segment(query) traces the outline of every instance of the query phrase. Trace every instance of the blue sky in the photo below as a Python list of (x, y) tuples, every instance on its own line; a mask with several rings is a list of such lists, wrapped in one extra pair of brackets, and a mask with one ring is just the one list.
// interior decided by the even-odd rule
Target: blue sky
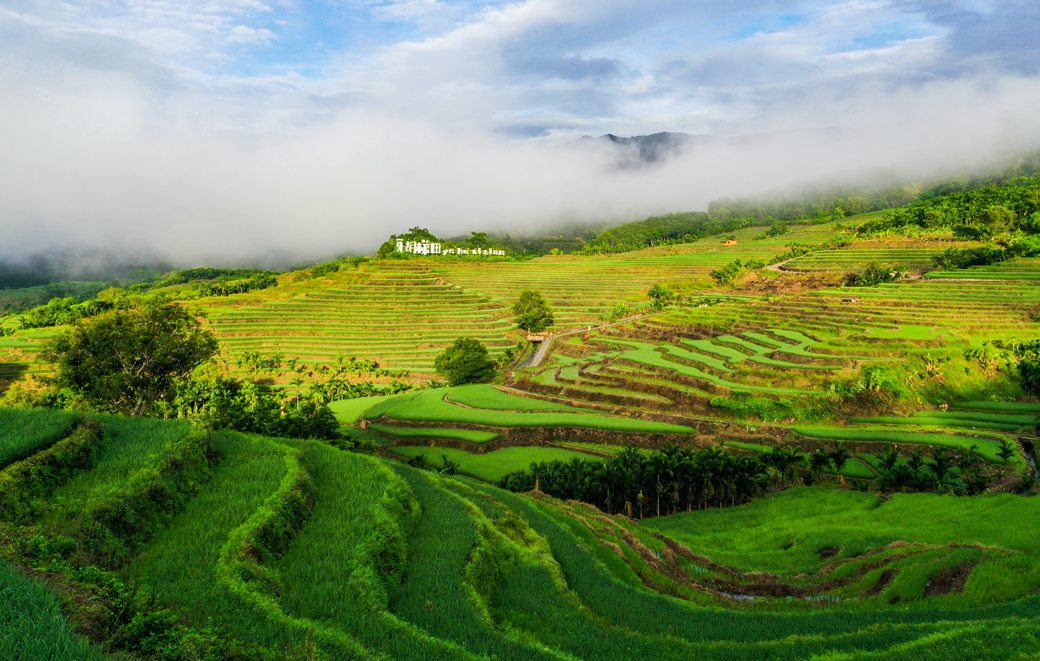
[(75, 63), (86, 70), (124, 71), (159, 95), (186, 88), (208, 96), (217, 88), (222, 102), (255, 110), (291, 107), (300, 123), (342, 106), (366, 106), (421, 117), (444, 125), (471, 124), (522, 135), (616, 132), (637, 133), (668, 129), (701, 132), (722, 131), (767, 109), (777, 97), (861, 85), (868, 79), (907, 84), (984, 72), (1036, 75), (1040, 64), (1040, 5), (1034, 2), (853, 0), (845, 2), (747, 0), (743, 2), (656, 0), (531, 0), (512, 2), (433, 0), (148, 0), (81, 3), (27, 0), (0, 4), (0, 34), (9, 36), (27, 63)]
[[(468, 0), (0, 0), (0, 215), (5, 229), (0, 254), (23, 255), (58, 245), (142, 248), (184, 264), (276, 254), (285, 260), (372, 248), (388, 234), (421, 223), (442, 234), (501, 228), (515, 231), (559, 222), (629, 220), (656, 213), (702, 208), (716, 197), (781, 192), (810, 181), (861, 181), (878, 176), (912, 178), (981, 166), (1040, 144), (1040, 5), (1036, 0), (518, 0), (507, 2)], [(742, 139), (720, 142), (647, 171), (617, 172), (610, 153), (574, 143), (581, 135), (637, 135), (667, 130)]]

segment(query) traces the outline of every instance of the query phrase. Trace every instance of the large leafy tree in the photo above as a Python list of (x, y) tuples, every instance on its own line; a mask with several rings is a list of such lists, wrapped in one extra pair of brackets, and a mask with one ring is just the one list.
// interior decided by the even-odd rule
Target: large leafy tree
[(144, 415), (157, 401), (172, 398), (176, 381), (210, 359), (217, 351), (217, 343), (212, 333), (202, 328), (196, 318), (185, 309), (162, 299), (152, 299), (132, 309), (110, 311), (92, 319), (79, 321), (67, 332), (52, 342), (46, 354), (56, 366), (56, 384), (71, 390), (99, 409), (134, 416)]
[(445, 377), (451, 386), (473, 383), (481, 383), (489, 381), (493, 378), (496, 372), (496, 364), (490, 359), (487, 349), (480, 341), (470, 338), (460, 337), (435, 359), (434, 366), (438, 373)]
[(548, 303), (538, 291), (528, 290), (521, 293), (520, 298), (513, 304), (512, 311), (519, 328), (532, 332), (541, 332), (554, 323), (554, 314)]

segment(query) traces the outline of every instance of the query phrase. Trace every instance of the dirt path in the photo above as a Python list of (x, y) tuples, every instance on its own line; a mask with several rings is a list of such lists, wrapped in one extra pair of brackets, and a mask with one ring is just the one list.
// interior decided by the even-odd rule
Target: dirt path
[(657, 312), (643, 313), (629, 316), (616, 321), (598, 325), (574, 329), (549, 336), (543, 341), (535, 352), (517, 368), (531, 367), (535, 367), (539, 366), (546, 356), (551, 345), (555, 339), (576, 334), (600, 330), (620, 325), (634, 320), (651, 316)]

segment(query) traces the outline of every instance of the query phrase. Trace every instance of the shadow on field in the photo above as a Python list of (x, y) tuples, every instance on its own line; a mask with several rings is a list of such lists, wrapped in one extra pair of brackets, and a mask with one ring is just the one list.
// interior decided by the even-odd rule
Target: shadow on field
[(27, 365), (16, 363), (0, 363), (0, 398), (4, 395), (11, 384), (17, 380), (27, 369)]

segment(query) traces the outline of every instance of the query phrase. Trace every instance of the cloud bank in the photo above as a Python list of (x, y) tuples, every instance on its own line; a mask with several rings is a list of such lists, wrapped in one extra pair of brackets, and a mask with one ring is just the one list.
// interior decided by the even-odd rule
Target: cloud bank
[[(355, 2), (341, 17), (392, 30), (359, 45), (332, 44), (307, 31), (303, 5), (240, 0), (234, 3), (176, 3), (149, 2), (109, 3), (104, 14), (61, 3), (31, 3), (22, 11), (0, 10), (0, 34), (6, 46), (0, 58), (0, 257), (18, 257), (53, 248), (103, 248), (164, 258), (183, 265), (229, 261), (283, 262), (372, 249), (390, 234), (420, 224), (444, 236), (482, 229), (519, 231), (566, 221), (622, 221), (670, 211), (702, 208), (712, 199), (771, 191), (825, 179), (856, 182), (878, 175), (912, 177), (962, 171), (1040, 146), (1040, 48), (1028, 40), (1006, 41), (1040, 19), (1032, 3), (814, 3), (717, 3), (532, 0), (503, 6), (440, 2)], [(663, 130), (746, 138), (708, 143), (651, 169), (617, 170), (607, 145), (574, 143), (581, 134), (637, 134)], [(289, 55), (278, 48), (304, 42), (317, 44)]]

